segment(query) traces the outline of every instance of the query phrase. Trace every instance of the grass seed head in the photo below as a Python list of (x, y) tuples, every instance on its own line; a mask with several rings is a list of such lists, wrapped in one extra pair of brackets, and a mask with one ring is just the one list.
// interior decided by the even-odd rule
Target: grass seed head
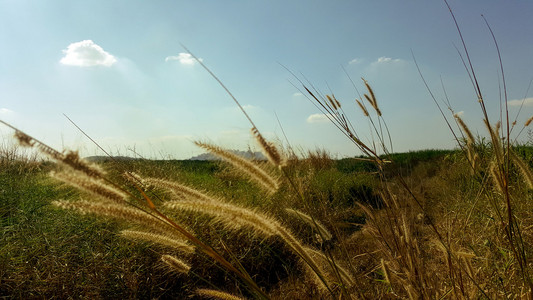
[(162, 255), (161, 260), (168, 266), (173, 270), (179, 273), (187, 274), (190, 270), (190, 266), (186, 263), (174, 256), (170, 255)]
[(261, 148), (263, 153), (266, 156), (270, 163), (277, 167), (283, 165), (280, 153), (273, 143), (267, 142), (255, 126), (251, 130), (251, 132), (254, 137)]
[(238, 170), (249, 177), (252, 181), (256, 183), (266, 191), (270, 194), (274, 193), (278, 190), (279, 186), (278, 179), (269, 174), (254, 162), (237, 155), (231, 152), (214, 145), (206, 143), (196, 141), (195, 144), (200, 147), (223, 159), (232, 165)]
[(224, 292), (215, 290), (207, 289), (197, 289), (196, 292), (197, 295), (211, 299), (230, 300), (244, 300), (244, 298), (238, 297), (234, 295)]
[(368, 117), (369, 115), (368, 111), (364, 105), (357, 99), (356, 98), (356, 102), (362, 111), (364, 115)]
[(186, 243), (184, 239), (180, 239), (175, 237), (171, 237), (164, 235), (144, 231), (128, 230), (121, 231), (121, 236), (131, 239), (151, 242), (162, 246), (167, 247), (186, 253), (194, 253), (194, 247), (191, 245)]

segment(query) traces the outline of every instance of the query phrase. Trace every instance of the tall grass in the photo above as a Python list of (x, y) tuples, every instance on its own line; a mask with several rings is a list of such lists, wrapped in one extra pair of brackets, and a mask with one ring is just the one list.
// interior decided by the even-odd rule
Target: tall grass
[[(369, 124), (373, 140), (365, 144), (363, 135), (346, 116), (344, 103), (333, 94), (325, 95), (314, 87), (300, 81), (301, 89), (316, 106), (364, 155), (358, 158), (357, 172), (342, 172), (325, 151), (309, 152), (306, 157), (299, 159), (266, 140), (237, 100), (222, 83), (202, 62), (197, 60), (224, 88), (250, 121), (252, 135), (268, 159), (268, 163), (243, 158), (215, 145), (199, 142), (194, 143), (224, 160), (234, 173), (218, 173), (222, 178), (244, 178), (245, 192), (237, 194), (229, 184), (219, 190), (196, 186), (178, 179), (176, 175), (154, 166), (137, 171), (116, 161), (111, 169), (85, 161), (74, 151), (58, 151), (10, 125), (19, 144), (47, 156), (58, 164), (46, 179), (78, 189), (75, 195), (47, 192), (47, 201), (59, 208), (116, 220), (121, 224), (120, 237), (152, 245), (169, 277), (193, 278), (187, 286), (189, 295), (218, 299), (269, 298), (363, 299), (372, 298), (407, 298), (412, 299), (533, 298), (532, 267), (533, 239), (531, 190), (533, 186), (531, 162), (522, 155), (520, 145), (513, 144), (512, 127), (516, 122), (509, 119), (506, 106), (502, 114), (507, 117), (493, 124), (490, 119), (465, 45), (463, 62), (472, 80), (476, 98), (484, 117), (488, 140), (474, 136), (465, 121), (458, 115), (451, 116), (457, 126), (453, 126), (442, 113), (461, 151), (413, 153), (409, 159), (393, 153), (393, 144), (385, 118), (386, 110), (379, 106), (378, 94), (364, 78), (361, 83), (367, 91), (357, 99), (356, 104)], [(43, 165), (32, 158), (26, 160), (4, 148), (1, 163), (12, 174), (40, 171)], [(81, 228), (92, 234), (101, 234), (97, 229)], [(282, 277), (274, 268), (287, 270)], [(281, 278), (269, 279), (271, 271)], [(422, 155), (434, 156), (429, 163)], [(410, 172), (402, 171), (406, 163)]]

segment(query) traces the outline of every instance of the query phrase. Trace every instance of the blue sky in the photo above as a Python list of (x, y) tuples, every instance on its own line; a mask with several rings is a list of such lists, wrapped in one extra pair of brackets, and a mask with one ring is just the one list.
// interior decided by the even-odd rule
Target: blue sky
[[(0, 0), (0, 119), (8, 122), (54, 147), (79, 149), (84, 156), (101, 154), (62, 114), (66, 114), (106, 149), (116, 154), (131, 155), (130, 148), (147, 157), (186, 158), (202, 152), (192, 145), (191, 140), (209, 140), (226, 147), (244, 149), (255, 144), (249, 134), (250, 125), (229, 97), (210, 75), (191, 59), (180, 43), (186, 45), (220, 78), (245, 107), (266, 137), (284, 140), (277, 116), (292, 145), (306, 149), (323, 148), (340, 157), (360, 154), (335, 127), (316, 115), (321, 113), (290, 83), (297, 82), (283, 66), (306, 78), (325, 93), (334, 92), (363, 139), (370, 140), (369, 125), (354, 102), (357, 96), (344, 69), (364, 92), (360, 77), (365, 77), (373, 87), (385, 119), (390, 127), (395, 151), (454, 147), (454, 141), (418, 74), (411, 55), (412, 50), (425, 77), (440, 102), (444, 97), (441, 86), (441, 77), (453, 107), (475, 131), (483, 132), (480, 110), (466, 73), (454, 45), (460, 46), (460, 41), (447, 8), (442, 1), (411, 0), (353, 1), (148, 1), (127, 0), (107, 1), (42, 1)], [(480, 0), (465, 1), (449, 0), (461, 27), (494, 122), (499, 114), (499, 64), (493, 42), (481, 14), (490, 22), (500, 46), (507, 82), (508, 100), (522, 100), (533, 75), (533, 2)], [(533, 98), (527, 101), (518, 120), (520, 125), (533, 114)], [(0, 133), (4, 136), (12, 133), (3, 126)], [(511, 106), (511, 117), (515, 116), (518, 106)]]

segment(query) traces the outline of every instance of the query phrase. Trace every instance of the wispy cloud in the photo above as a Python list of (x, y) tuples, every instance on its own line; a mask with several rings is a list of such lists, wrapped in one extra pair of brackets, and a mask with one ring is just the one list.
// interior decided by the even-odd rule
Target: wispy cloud
[[(170, 61), (175, 61), (175, 60), (179, 61), (180, 64), (185, 65), (193, 65), (197, 63), (196, 59), (189, 53), (180, 53), (176, 56), (169, 56), (165, 58), (166, 63), (167, 62)], [(198, 60), (202, 62), (204, 60), (201, 58)]]
[(12, 110), (5, 108), (0, 108), (0, 115), (5, 115), (12, 114), (13, 112)]
[(329, 120), (328, 116), (331, 116), (328, 114), (311, 114), (307, 119), (307, 123), (324, 123), (329, 122)]
[(117, 61), (115, 57), (107, 52), (103, 50), (103, 48), (96, 44), (91, 40), (84, 40), (79, 42), (73, 43), (68, 46), (66, 50), (62, 50), (65, 55), (59, 62), (65, 65), (84, 67), (99, 66), (111, 67)]
[(404, 61), (400, 59), (395, 59), (388, 57), (383, 56), (381, 57), (380, 57), (374, 62), (379, 64), (388, 63), (395, 63)]
[(519, 99), (517, 99), (508, 101), (508, 105), (511, 106), (521, 106), (523, 102), (524, 107), (525, 106), (533, 106), (533, 97), (529, 97), (531, 98)]
[(303, 94), (299, 92), (295, 92), (295, 94), (294, 92), (292, 96), (295, 97), (302, 97), (303, 95)]
[(347, 63), (352, 64), (358, 64), (362, 62), (362, 59), (356, 58), (355, 58), (351, 60)]
[(465, 114), (465, 112), (464, 111), (461, 111), (457, 112), (453, 115), (455, 115), (462, 118)]

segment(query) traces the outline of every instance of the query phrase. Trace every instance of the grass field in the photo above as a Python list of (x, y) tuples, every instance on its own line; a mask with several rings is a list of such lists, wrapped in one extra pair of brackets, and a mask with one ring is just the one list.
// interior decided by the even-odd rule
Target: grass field
[[(470, 58), (466, 55), (465, 66), (471, 78), (486, 128), (485, 136), (474, 136), (459, 114), (446, 117), (437, 100), (433, 99), (457, 143), (456, 150), (428, 150), (406, 153), (394, 153), (388, 126), (370, 84), (362, 79), (366, 92), (356, 101), (372, 133), (360, 133), (345, 116), (343, 107), (333, 94), (325, 95), (301, 82), (301, 89), (316, 106), (363, 155), (334, 161), (324, 149), (298, 155), (265, 139), (238, 101), (226, 90), (250, 122), (252, 136), (268, 160), (260, 161), (244, 158), (212, 144), (196, 141), (196, 145), (222, 161), (127, 160), (111, 158), (97, 162), (85, 161), (74, 151), (58, 151), (0, 120), (14, 131), (19, 146), (0, 146), (0, 298), (34, 298), (249, 299), (486, 299), (533, 299), (533, 148), (531, 142), (517, 142), (517, 131), (522, 132), (532, 123), (533, 117), (520, 126), (505, 113), (507, 99), (497, 122), (491, 122)], [(359, 136), (369, 136), (373, 139), (365, 142)], [(197, 59), (213, 77), (218, 78)]]
[[(392, 155), (382, 174), (371, 164), (354, 159), (332, 160), (322, 151), (288, 163), (286, 169), (303, 197), (298, 197), (285, 181), (275, 193), (270, 195), (223, 162), (201, 161), (109, 161), (99, 163), (111, 180), (127, 185), (120, 173), (130, 170), (147, 178), (155, 177), (178, 182), (240, 207), (251, 208), (278, 220), (303, 244), (328, 255), (330, 262), (347, 272), (353, 283), (336, 284), (332, 274), (326, 275), (331, 292), (314, 282), (295, 254), (279, 236), (257, 233), (252, 225), (233, 228), (214, 216), (192, 211), (178, 213), (166, 212), (231, 262), (243, 268), (268, 297), (275, 299), (303, 299), (323, 297), (331, 293), (359, 298), (417, 297), (425, 294), (477, 299), (486, 295), (492, 298), (525, 296), (528, 292), (517, 260), (513, 255), (496, 214), (505, 208), (483, 175), (473, 176), (464, 152), (428, 150)], [(136, 242), (119, 235), (131, 222), (80, 214), (51, 205), (54, 200), (92, 199), (95, 195), (72, 187), (49, 177), (49, 171), (59, 169), (55, 163), (37, 161), (16, 155), (17, 150), (4, 149), (0, 174), (1, 190), (0, 215), (0, 296), (7, 298), (182, 298), (200, 294), (199, 288), (222, 291), (242, 297), (258, 296), (242, 280), (200, 251), (188, 254), (146, 241)], [(527, 263), (530, 268), (533, 237), (533, 209), (531, 190), (524, 185), (517, 169), (511, 170), (512, 197)], [(186, 274), (173, 271), (159, 258), (166, 253), (184, 258), (190, 268)], [(287, 213), (286, 208), (297, 209), (321, 223), (332, 236), (325, 241), (311, 224), (296, 215)], [(172, 193), (156, 188), (152, 190), (155, 207), (173, 198)], [(517, 152), (530, 163), (533, 150), (523, 145)], [(400, 186), (405, 182), (422, 207), (417, 207)], [(436, 227), (453, 256), (447, 254), (431, 226)], [(389, 203), (387, 193), (393, 193), (398, 205)]]

